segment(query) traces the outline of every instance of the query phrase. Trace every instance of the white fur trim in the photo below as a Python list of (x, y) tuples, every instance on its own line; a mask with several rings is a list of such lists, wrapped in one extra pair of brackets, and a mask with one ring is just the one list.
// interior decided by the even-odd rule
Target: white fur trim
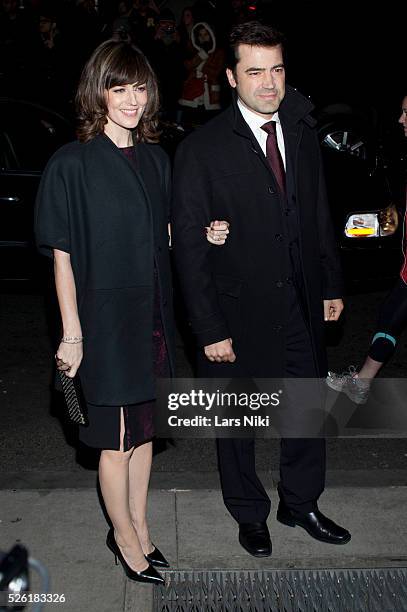
[(216, 48), (216, 38), (213, 31), (207, 22), (199, 22), (193, 26), (191, 33), (191, 40), (193, 47), (199, 51), (202, 48), (196, 43), (195, 38), (195, 30), (201, 27), (205, 27), (211, 36), (212, 38), (212, 47), (208, 52), (208, 54), (213, 53), (213, 52)]
[(203, 105), (203, 96), (201, 96), (193, 100), (179, 99), (178, 102), (180, 105), (193, 108), (196, 108)]
[(209, 89), (208, 84), (209, 83), (205, 82), (204, 87), (204, 96), (203, 94), (204, 101), (204, 105), (207, 110), (217, 110), (221, 108), (219, 103), (212, 104), (210, 101)]

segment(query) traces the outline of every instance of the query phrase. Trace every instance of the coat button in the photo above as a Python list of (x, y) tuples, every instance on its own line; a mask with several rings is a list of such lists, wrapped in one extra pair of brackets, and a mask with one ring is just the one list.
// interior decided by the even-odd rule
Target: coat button
[(278, 241), (282, 241), (283, 239), (283, 235), (278, 233), (279, 234), (275, 234), (275, 239)]
[(278, 288), (282, 288), (284, 285), (285, 284), (281, 281), (276, 281), (276, 283), (275, 283)]
[(274, 195), (276, 193), (275, 189), (271, 186), (269, 186), (268, 189), (268, 193), (272, 195)]

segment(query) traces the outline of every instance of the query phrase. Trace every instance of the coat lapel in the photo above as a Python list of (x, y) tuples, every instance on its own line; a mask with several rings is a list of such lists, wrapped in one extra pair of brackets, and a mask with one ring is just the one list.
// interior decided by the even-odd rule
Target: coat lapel
[(131, 184), (134, 191), (134, 198), (139, 200), (140, 204), (142, 203), (146, 206), (148, 219), (148, 233), (150, 234), (151, 256), (154, 257), (154, 245), (157, 229), (151, 199), (146, 184), (155, 186), (156, 178), (151, 179), (152, 168), (145, 150), (143, 144), (135, 144), (136, 156), (136, 164), (134, 165), (104, 133), (96, 137), (102, 146), (107, 148), (122, 161), (123, 165), (131, 175), (133, 180)]
[[(151, 201), (149, 195), (143, 175), (149, 180), (151, 172), (151, 164), (148, 164), (145, 160), (146, 156), (142, 154), (138, 154), (139, 147), (143, 147), (143, 145), (136, 144), (134, 145), (136, 152), (136, 166), (133, 165), (127, 157), (121, 153), (119, 149), (111, 140), (111, 139), (104, 134), (101, 134), (97, 137), (103, 146), (109, 147), (114, 154), (119, 157), (136, 179), (142, 193), (148, 209), (151, 223), (153, 221)], [(146, 181), (150, 184), (154, 184), (154, 182)]]
[(300, 123), (294, 124), (285, 124), (282, 119), (281, 123), (284, 139), (286, 158), (286, 174), (287, 196), (288, 197), (295, 195), (295, 191), (296, 179), (298, 175), (298, 153), (303, 127)]
[(244, 119), (237, 105), (236, 100), (233, 100), (232, 111), (233, 131), (241, 137), (246, 138), (252, 154), (258, 158), (272, 178), (276, 190), (279, 188), (273, 172), (272, 171), (265, 155), (252, 131)]
[[(157, 173), (150, 154), (146, 145), (142, 143), (135, 146), (138, 153), (137, 158), (138, 178), (143, 189), (149, 207), (153, 230), (157, 242), (157, 233), (159, 230), (159, 223), (157, 207), (157, 202), (159, 202), (162, 196), (157, 179)], [(146, 185), (149, 185), (148, 190)]]
[(279, 108), (279, 115), (282, 127), (286, 152), (286, 161), (287, 187), (291, 186), (292, 191), (291, 195), (295, 195), (295, 186), (298, 178), (299, 164), (299, 160), (298, 155), (304, 127), (304, 121), (311, 126), (315, 125), (316, 121), (310, 114), (314, 107), (310, 100), (291, 87), (292, 86), (286, 85), (286, 94)]

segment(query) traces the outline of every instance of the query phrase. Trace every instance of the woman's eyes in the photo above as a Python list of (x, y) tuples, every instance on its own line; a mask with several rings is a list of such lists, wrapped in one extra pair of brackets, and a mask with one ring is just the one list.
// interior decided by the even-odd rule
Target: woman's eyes
[[(146, 86), (144, 85), (140, 86), (137, 86), (133, 87), (133, 91), (142, 93), (146, 91)], [(116, 93), (123, 93), (126, 91), (125, 88), (116, 88), (118, 89), (113, 89), (113, 92)]]

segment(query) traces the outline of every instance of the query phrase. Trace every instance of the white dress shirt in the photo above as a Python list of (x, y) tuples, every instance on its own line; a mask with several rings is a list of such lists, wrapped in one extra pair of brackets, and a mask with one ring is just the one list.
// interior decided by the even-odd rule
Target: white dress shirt
[[(238, 97), (237, 105), (244, 119), (253, 133), (261, 148), (266, 157), (266, 150), (267, 132), (262, 129), (262, 126), (269, 121), (250, 110), (241, 102)], [(286, 168), (286, 164), (285, 147), (283, 134), (280, 120), (277, 112), (275, 112), (270, 120), (276, 122), (276, 127), (277, 143), (283, 162), (285, 170)]]

